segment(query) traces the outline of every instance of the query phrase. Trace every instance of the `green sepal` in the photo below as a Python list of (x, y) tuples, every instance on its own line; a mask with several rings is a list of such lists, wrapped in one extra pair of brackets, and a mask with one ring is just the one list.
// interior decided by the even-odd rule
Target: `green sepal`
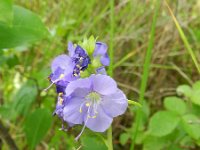
[(96, 40), (97, 38), (95, 40), (94, 36), (90, 36), (87, 40), (87, 38), (84, 38), (83, 42), (79, 43), (81, 47), (83, 47), (87, 52), (89, 56), (92, 56), (95, 49)]
[(102, 66), (102, 65), (100, 61), (100, 57), (97, 57), (91, 60), (91, 67), (96, 69)]

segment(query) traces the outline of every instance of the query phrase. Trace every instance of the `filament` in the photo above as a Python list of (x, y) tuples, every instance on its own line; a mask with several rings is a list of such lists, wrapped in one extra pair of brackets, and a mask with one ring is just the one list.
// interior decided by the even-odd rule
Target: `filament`
[(77, 137), (75, 139), (77, 142), (78, 140), (82, 134), (86, 126), (87, 122), (89, 118), (89, 114), (91, 106), (92, 105), (90, 105), (87, 111), (87, 117), (85, 123), (84, 121), (84, 125), (81, 131)]

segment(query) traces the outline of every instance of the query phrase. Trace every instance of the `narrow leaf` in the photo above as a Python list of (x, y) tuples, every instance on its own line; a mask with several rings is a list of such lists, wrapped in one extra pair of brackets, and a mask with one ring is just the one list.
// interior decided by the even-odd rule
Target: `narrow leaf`
[(185, 46), (188, 51), (188, 52), (190, 55), (193, 61), (195, 66), (197, 69), (200, 75), (200, 67), (198, 63), (197, 59), (188, 41), (179, 23), (173, 13), (171, 9), (166, 1), (166, 0), (165, 1), (165, 3), (169, 11), (171, 16), (172, 16), (172, 18), (177, 28), (181, 38), (182, 39), (184, 44), (185, 44)]

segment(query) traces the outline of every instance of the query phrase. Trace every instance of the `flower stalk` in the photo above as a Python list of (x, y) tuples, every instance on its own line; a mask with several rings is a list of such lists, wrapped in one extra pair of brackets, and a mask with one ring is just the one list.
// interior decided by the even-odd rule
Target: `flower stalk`
[[(110, 48), (109, 52), (110, 60), (110, 64), (108, 72), (108, 73), (112, 78), (113, 72), (113, 51), (114, 35), (114, 24), (115, 26), (114, 17), (114, 0), (110, 0)], [(108, 150), (113, 150), (112, 134), (112, 125), (111, 125), (107, 132), (107, 136)]]

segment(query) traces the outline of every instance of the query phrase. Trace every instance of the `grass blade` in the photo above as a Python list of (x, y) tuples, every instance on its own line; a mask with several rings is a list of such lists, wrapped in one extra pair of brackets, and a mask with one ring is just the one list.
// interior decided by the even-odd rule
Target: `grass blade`
[(195, 66), (197, 69), (200, 75), (200, 67), (197, 60), (195, 55), (185, 35), (181, 27), (173, 13), (171, 9), (166, 1), (167, 0), (165, 0), (165, 4), (167, 7), (169, 11), (170, 15), (171, 15), (173, 20), (180, 35), (181, 39), (182, 39), (184, 44), (185, 44), (185, 46), (189, 53), (195, 65)]
[[(157, 18), (160, 6), (161, 1), (159, 0), (157, 0), (156, 3), (155, 10), (153, 18), (152, 26), (151, 27), (150, 38), (148, 44), (148, 46), (145, 58), (145, 62), (144, 62), (142, 78), (140, 89), (139, 103), (142, 105), (143, 105), (145, 92), (147, 84), (149, 73), (151, 61), (152, 53), (152, 51), (154, 44), (155, 31)], [(141, 121), (142, 109), (143, 108), (139, 109), (138, 109), (136, 113), (136, 119), (133, 137), (132, 136), (131, 150), (134, 150), (134, 146), (138, 131)]]

